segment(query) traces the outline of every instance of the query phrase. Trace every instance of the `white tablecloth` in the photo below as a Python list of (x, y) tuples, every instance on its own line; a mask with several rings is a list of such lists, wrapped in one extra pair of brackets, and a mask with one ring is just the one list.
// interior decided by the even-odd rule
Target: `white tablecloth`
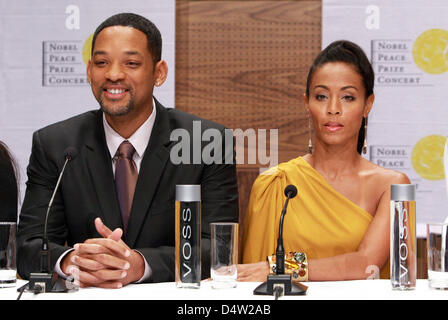
[[(200, 289), (177, 289), (174, 283), (142, 284), (132, 284), (120, 289), (85, 288), (74, 292), (64, 293), (47, 293), (35, 295), (29, 292), (23, 292), (21, 300), (273, 300), (273, 296), (259, 296), (253, 295), (253, 290), (261, 283), (249, 282), (238, 282), (237, 288), (229, 289), (212, 289), (210, 281), (202, 281)], [(285, 300), (295, 299), (300, 300), (404, 300), (443, 300), (448, 299), (448, 291), (429, 289), (427, 280), (417, 280), (417, 289), (410, 291), (399, 291), (391, 290), (390, 280), (360, 280), (356, 281), (316, 282), (303, 283), (308, 286), (307, 296), (288, 296), (279, 298)], [(18, 280), (17, 286), (13, 288), (0, 288), (0, 300), (15, 300), (18, 296), (17, 288), (27, 282), (23, 280)]]

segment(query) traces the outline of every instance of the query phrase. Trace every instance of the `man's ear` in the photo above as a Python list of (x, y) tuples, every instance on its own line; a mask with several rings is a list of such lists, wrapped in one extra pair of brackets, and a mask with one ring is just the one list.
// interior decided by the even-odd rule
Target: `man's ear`
[(92, 62), (90, 58), (87, 65), (86, 73), (89, 85), (91, 82), (91, 66)]
[(156, 64), (155, 68), (154, 77), (154, 85), (157, 86), (157, 87), (162, 85), (165, 81), (167, 77), (168, 73), (168, 67), (166, 61), (162, 60), (161, 60)]

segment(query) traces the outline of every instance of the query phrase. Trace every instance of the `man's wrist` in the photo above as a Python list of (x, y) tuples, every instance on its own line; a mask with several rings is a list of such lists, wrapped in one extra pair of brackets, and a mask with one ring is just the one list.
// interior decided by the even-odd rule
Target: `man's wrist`
[(140, 283), (149, 281), (152, 275), (152, 270), (146, 258), (142, 253), (142, 252), (137, 249), (134, 249), (133, 252), (138, 254), (140, 255), (143, 262), (143, 274), (142, 274), (138, 271), (136, 271), (136, 274), (141, 275), (141, 277), (132, 282), (135, 283)]
[(66, 278), (69, 274), (68, 270), (70, 265), (72, 265), (71, 258), (72, 254), (74, 251), (74, 249), (70, 249), (66, 251), (59, 257), (59, 258), (55, 265), (55, 271), (61, 276)]
[(131, 277), (131, 283), (143, 281), (144, 280), (145, 270), (145, 266), (146, 262), (143, 256), (140, 252), (136, 250), (132, 250), (133, 254), (132, 255), (132, 260), (133, 260), (131, 264), (133, 269), (133, 274)]

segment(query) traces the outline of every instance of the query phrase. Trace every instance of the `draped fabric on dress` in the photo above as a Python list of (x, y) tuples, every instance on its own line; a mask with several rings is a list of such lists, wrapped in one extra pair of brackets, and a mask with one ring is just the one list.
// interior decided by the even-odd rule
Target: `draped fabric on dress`
[[(290, 200), (285, 218), (283, 235), (285, 251), (301, 251), (307, 254), (308, 259), (316, 259), (330, 257), (356, 251), (362, 240), (373, 218), (370, 214), (349, 200), (338, 192), (309, 164), (302, 157), (298, 157), (268, 170), (257, 178), (252, 188), (244, 225), (243, 240), (243, 263), (250, 263), (264, 261), (268, 255), (274, 254), (276, 249), (280, 216), (285, 200), (284, 190), (287, 185), (292, 184), (296, 186), (298, 190), (297, 196)], [(381, 278), (390, 276), (387, 263), (381, 273)]]

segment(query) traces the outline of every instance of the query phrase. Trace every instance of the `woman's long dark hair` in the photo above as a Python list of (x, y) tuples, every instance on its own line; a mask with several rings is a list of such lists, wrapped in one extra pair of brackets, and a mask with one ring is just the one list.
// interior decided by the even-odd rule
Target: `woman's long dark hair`
[[(309, 97), (309, 90), (312, 77), (316, 69), (327, 63), (334, 62), (343, 62), (354, 66), (362, 77), (364, 84), (366, 94), (365, 98), (369, 97), (373, 93), (374, 83), (374, 72), (371, 64), (364, 52), (358, 45), (347, 40), (339, 40), (334, 42), (333, 42), (324, 49), (315, 59), (309, 71), (306, 86), (306, 96)], [(365, 137), (365, 132), (364, 127), (367, 123), (367, 118), (363, 118), (361, 126), (359, 131), (357, 149), (358, 153), (361, 154)]]
[(5, 162), (10, 164), (13, 170), (14, 176), (15, 181), (17, 190), (18, 190), (18, 185), (19, 175), (18, 168), (17, 164), (15, 160), (12, 156), (7, 146), (1, 141), (0, 142), (0, 161)]

